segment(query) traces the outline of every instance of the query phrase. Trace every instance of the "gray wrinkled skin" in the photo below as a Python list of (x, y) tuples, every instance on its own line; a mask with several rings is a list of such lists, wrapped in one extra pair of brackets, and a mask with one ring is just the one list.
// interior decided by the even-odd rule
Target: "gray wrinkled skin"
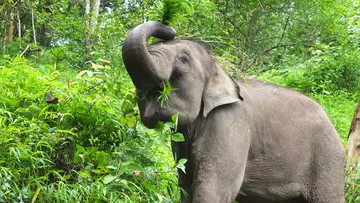
[[(183, 40), (168, 40), (146, 48), (151, 57), (151, 69), (150, 73), (140, 75), (146, 67), (137, 67), (131, 57), (141, 58), (138, 51), (142, 46), (132, 46), (146, 27), (161, 26), (157, 23), (149, 22), (135, 28), (129, 35), (124, 44), (123, 56), (125, 65), (137, 87), (138, 101), (142, 122), (148, 127), (154, 127), (156, 121), (169, 121), (172, 114), (179, 113), (179, 131), (185, 135), (185, 143), (172, 143), (174, 155), (177, 160), (184, 158), (188, 159), (186, 173), (179, 172), (179, 185), (188, 193), (189, 199), (183, 193), (181, 202), (204, 203), (230, 203), (235, 200), (241, 203), (344, 203), (344, 151), (337, 133), (326, 114), (317, 103), (305, 96), (289, 89), (258, 81), (235, 81), (213, 60), (202, 46), (195, 42)], [(159, 81), (170, 81), (172, 87), (178, 89), (171, 93), (168, 103), (161, 107), (158, 97)], [(146, 84), (140, 84), (148, 77), (152, 77), (153, 72), (156, 77), (150, 78)]]

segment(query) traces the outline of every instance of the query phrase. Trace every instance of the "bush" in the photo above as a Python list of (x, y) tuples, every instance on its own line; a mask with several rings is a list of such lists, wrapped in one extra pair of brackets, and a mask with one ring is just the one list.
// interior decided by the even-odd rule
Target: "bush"
[[(71, 72), (59, 74), (55, 66), (42, 66), (38, 67), (19, 57), (2, 60), (0, 68), (0, 104), (0, 146), (2, 150), (0, 154), (0, 202), (17, 201), (29, 202), (34, 199), (43, 202), (69, 202), (73, 201), (88, 202), (114, 202), (118, 201), (149, 202), (155, 202), (165, 198), (169, 202), (178, 197), (178, 190), (176, 186), (176, 167), (172, 157), (169, 145), (169, 129), (164, 129), (159, 135), (152, 130), (147, 130), (139, 123), (138, 110), (135, 101), (134, 89), (128, 76), (121, 70), (110, 69), (106, 64), (94, 64), (78, 74), (76, 79), (59, 77), (73, 77)], [(58, 100), (58, 104), (47, 103), (44, 95), (51, 92)]]
[(359, 162), (356, 170), (353, 170), (357, 172), (355, 173), (354, 174), (352, 170), (346, 172), (345, 188), (346, 194), (345, 196), (346, 198), (347, 203), (356, 203), (360, 202), (360, 175), (359, 177), (360, 171), (360, 164)]
[(313, 88), (313, 92), (320, 92), (325, 89), (325, 90), (329, 91), (346, 90), (352, 92), (356, 92), (360, 90), (359, 71), (359, 57), (358, 59), (359, 52), (342, 46), (337, 46), (325, 45), (319, 44), (311, 49), (313, 53), (313, 57), (310, 61), (309, 66), (304, 76), (310, 79), (312, 83)]
[(260, 78), (271, 78), (271, 80), (286, 86), (297, 89), (302, 92), (318, 94), (341, 91), (356, 93), (360, 91), (360, 84), (359, 51), (342, 46), (335, 46), (318, 44), (309, 49), (312, 57), (304, 62), (285, 64), (276, 69), (272, 69), (262, 74)]

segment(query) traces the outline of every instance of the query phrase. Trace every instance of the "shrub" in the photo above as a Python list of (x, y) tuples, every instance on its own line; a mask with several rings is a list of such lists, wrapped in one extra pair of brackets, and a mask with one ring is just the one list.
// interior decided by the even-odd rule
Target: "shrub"
[[(26, 60), (19, 57), (12, 59), (6, 59), (1, 62), (0, 71), (0, 140), (0, 185), (2, 189), (0, 193), (0, 202), (17, 201), (29, 202), (34, 199), (43, 202), (69, 202), (73, 201), (88, 202), (128, 201), (139, 202), (154, 202), (164, 199), (170, 202), (178, 197), (178, 190), (176, 186), (176, 165), (173, 161), (170, 151), (169, 142), (169, 129), (164, 129), (159, 134), (152, 130), (148, 130), (139, 123), (138, 110), (135, 101), (134, 89), (128, 76), (120, 69), (114, 70), (107, 65), (107, 61), (96, 63), (79, 73), (75, 80), (71, 71), (67, 73), (60, 73), (55, 66), (44, 66), (36, 67)], [(53, 98), (58, 98), (58, 104), (47, 103), (44, 94), (52, 92)]]

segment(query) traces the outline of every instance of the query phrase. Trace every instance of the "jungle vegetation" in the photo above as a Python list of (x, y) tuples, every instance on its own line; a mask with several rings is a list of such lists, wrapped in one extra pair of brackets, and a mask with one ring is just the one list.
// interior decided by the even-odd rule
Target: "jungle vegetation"
[[(159, 21), (172, 26), (178, 31), (178, 38), (200, 40), (209, 45), (213, 57), (233, 76), (239, 78), (254, 78), (279, 84), (299, 91), (319, 102), (328, 114), (342, 139), (342, 144), (346, 147), (350, 125), (360, 93), (360, 0), (232, 0), (35, 0), (0, 0), (0, 31), (1, 35), (0, 78), (0, 202), (178, 202), (180, 189), (177, 185), (177, 169), (183, 170), (186, 159), (175, 163), (171, 154), (170, 140), (182, 141), (183, 137), (175, 132), (176, 114), (172, 122), (159, 124), (156, 130), (149, 130), (141, 124), (135, 96), (135, 88), (124, 68), (121, 56), (122, 43), (127, 33), (137, 25), (150, 20)], [(348, 172), (345, 184), (347, 203), (360, 202), (360, 164)]]

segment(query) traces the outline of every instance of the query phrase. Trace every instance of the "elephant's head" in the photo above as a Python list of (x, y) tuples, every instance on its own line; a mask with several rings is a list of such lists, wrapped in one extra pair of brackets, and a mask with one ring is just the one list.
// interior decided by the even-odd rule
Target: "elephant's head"
[[(179, 126), (185, 126), (190, 124), (199, 116), (207, 116), (211, 110), (219, 106), (235, 102), (241, 99), (238, 86), (228, 74), (210, 57), (208, 52), (203, 46), (196, 42), (185, 40), (173, 40), (177, 32), (171, 27), (155, 22), (147, 22), (138, 26), (129, 33), (124, 42), (123, 47), (123, 58), (125, 66), (131, 78), (137, 89), (137, 96), (142, 122), (148, 127), (154, 127), (157, 121), (169, 121), (174, 113), (179, 113)], [(159, 97), (163, 82), (166, 84), (169, 82), (171, 87), (175, 89), (170, 93), (169, 98), (165, 103), (161, 104)], [(165, 41), (149, 46), (145, 45), (148, 37), (156, 37)]]

